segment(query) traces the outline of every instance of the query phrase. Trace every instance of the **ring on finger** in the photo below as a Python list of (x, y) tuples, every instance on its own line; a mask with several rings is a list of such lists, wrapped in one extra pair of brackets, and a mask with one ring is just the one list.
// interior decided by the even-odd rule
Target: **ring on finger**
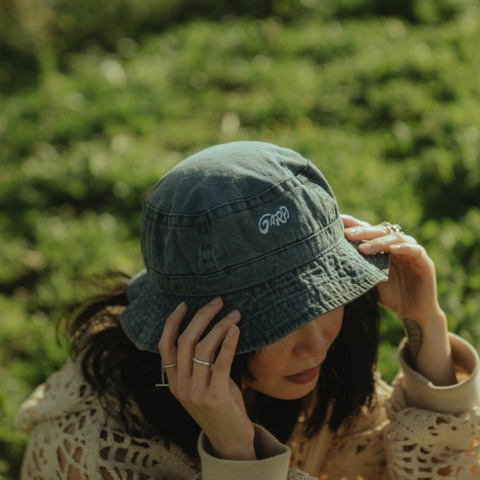
[(155, 386), (160, 387), (167, 387), (170, 385), (166, 382), (165, 381), (165, 372), (167, 368), (171, 368), (176, 366), (177, 364), (177, 362), (171, 364), (165, 365), (162, 359), (161, 361), (161, 366), (162, 364), (161, 373), (161, 377), (162, 383), (160, 384), (155, 384)]
[(387, 228), (389, 234), (390, 233), (397, 233), (402, 236), (406, 235), (405, 234), (402, 229), (402, 227), (398, 224), (392, 224), (386, 221), (380, 223), (383, 225)]
[(206, 366), (210, 366), (213, 371), (215, 365), (213, 362), (209, 362), (198, 359), (196, 357), (192, 357), (193, 362), (198, 364)]
[(177, 363), (176, 362), (171, 364), (167, 365), (164, 364), (162, 360), (162, 369), (164, 370), (170, 368), (171, 368), (177, 365)]
[(405, 234), (405, 232), (403, 232), (402, 227), (398, 224), (393, 224), (392, 226), (395, 232), (396, 233), (401, 234), (399, 235), (404, 236)]

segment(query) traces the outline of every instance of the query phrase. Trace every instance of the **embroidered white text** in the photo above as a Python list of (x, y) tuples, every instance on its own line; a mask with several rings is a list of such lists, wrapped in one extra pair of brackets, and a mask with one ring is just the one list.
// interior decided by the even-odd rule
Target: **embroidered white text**
[(288, 210), (285, 206), (281, 206), (277, 212), (273, 214), (266, 214), (261, 217), (259, 223), (259, 229), (262, 234), (267, 234), (271, 225), (278, 226), (286, 223), (290, 215)]

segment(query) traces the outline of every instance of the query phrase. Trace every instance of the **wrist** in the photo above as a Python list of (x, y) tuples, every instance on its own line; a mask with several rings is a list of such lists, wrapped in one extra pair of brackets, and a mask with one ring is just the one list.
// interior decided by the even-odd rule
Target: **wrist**
[(407, 336), (411, 367), (437, 386), (444, 386), (451, 385), (456, 383), (456, 376), (454, 371), (446, 317), (443, 310), (439, 309), (435, 313), (429, 316), (428, 319), (422, 321), (403, 318), (402, 320)]
[(220, 459), (235, 461), (248, 461), (257, 460), (254, 444), (246, 446), (238, 446), (226, 445), (219, 443), (215, 443), (210, 441), (212, 447), (212, 451), (214, 456)]
[(444, 386), (451, 385), (456, 383), (456, 378), (453, 363), (446, 318), (445, 314), (442, 311), (442, 314), (423, 323), (421, 327), (423, 338), (422, 344), (418, 352), (417, 365), (417, 371), (429, 380), (436, 386)]
[(447, 320), (446, 316), (443, 310), (438, 306), (437, 307), (428, 312), (424, 313), (418, 317), (409, 317), (419, 323), (425, 331), (428, 330), (431, 332), (438, 331), (439, 328), (446, 333), (448, 333)]

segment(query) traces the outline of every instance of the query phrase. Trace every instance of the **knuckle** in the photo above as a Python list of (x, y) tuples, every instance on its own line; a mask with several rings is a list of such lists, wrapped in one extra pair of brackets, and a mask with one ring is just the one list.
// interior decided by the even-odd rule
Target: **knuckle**
[(219, 356), (215, 362), (215, 369), (220, 370), (222, 371), (230, 368), (230, 364), (229, 361)]
[(195, 350), (195, 354), (199, 359), (205, 360), (208, 355), (208, 358), (211, 354), (211, 348), (204, 343), (202, 342), (196, 346)]
[(160, 350), (166, 351), (168, 349), (170, 345), (166, 338), (163, 337), (159, 340), (158, 345), (159, 350)]
[(185, 347), (190, 346), (193, 340), (190, 335), (189, 336), (187, 332), (185, 332), (181, 334), (178, 339), (178, 345), (182, 347)]
[(208, 304), (202, 307), (198, 310), (197, 315), (201, 316), (203, 318), (212, 318), (215, 314), (214, 309), (215, 311), (217, 310), (216, 306)]
[(160, 344), (158, 349), (161, 357), (161, 358), (165, 358), (173, 355), (174, 353), (174, 349), (170, 346), (161, 346)]
[(225, 404), (226, 400), (223, 395), (222, 395), (217, 392), (211, 392), (208, 398), (208, 404), (211, 409), (215, 412), (216, 411)]

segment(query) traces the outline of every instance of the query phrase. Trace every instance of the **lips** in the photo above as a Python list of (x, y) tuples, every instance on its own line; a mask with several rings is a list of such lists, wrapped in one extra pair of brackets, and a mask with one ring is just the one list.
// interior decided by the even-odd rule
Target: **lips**
[(305, 384), (310, 382), (314, 380), (319, 374), (321, 367), (322, 361), (318, 366), (311, 368), (297, 374), (284, 377), (289, 381), (296, 384)]

